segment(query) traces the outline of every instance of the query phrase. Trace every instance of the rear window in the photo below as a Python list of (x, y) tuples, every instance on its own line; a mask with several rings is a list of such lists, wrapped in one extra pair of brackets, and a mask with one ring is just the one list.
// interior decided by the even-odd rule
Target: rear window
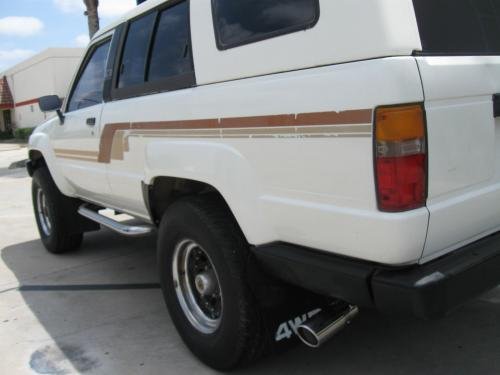
[(222, 50), (267, 39), (281, 35), (313, 27), (319, 18), (319, 0), (212, 0), (215, 30), (218, 48)]
[(437, 54), (480, 55), (500, 54), (500, 0), (413, 0), (424, 53)]
[(130, 21), (121, 52), (116, 53), (122, 58), (115, 68), (114, 83), (110, 93), (111, 100), (123, 99), (149, 94), (182, 89), (195, 86), (196, 82), (192, 57), (190, 32), (189, 1), (171, 1), (151, 10), (150, 13)]
[(120, 69), (119, 84), (119, 88), (135, 85), (144, 82), (144, 70), (146, 65), (147, 53), (149, 42), (157, 14), (151, 13), (150, 14), (132, 22), (129, 28), (125, 45)]
[(189, 10), (187, 2), (182, 2), (162, 12), (159, 19), (152, 49), (149, 70), (148, 80), (152, 81), (171, 77), (190, 72), (193, 70), (191, 60), (189, 22)]

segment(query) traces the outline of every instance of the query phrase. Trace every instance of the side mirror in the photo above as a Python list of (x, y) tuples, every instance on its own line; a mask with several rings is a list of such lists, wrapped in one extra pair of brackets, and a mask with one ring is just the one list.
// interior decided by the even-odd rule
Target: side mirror
[(61, 111), (62, 103), (61, 99), (56, 95), (50, 95), (41, 97), (38, 99), (40, 110), (43, 112), (49, 112), (56, 111), (59, 118), (61, 122), (61, 124), (64, 124), (64, 117)]
[(40, 110), (43, 112), (47, 112), (56, 111), (60, 109), (61, 109), (62, 103), (60, 99), (57, 95), (47, 95), (49, 96), (44, 96), (38, 99)]

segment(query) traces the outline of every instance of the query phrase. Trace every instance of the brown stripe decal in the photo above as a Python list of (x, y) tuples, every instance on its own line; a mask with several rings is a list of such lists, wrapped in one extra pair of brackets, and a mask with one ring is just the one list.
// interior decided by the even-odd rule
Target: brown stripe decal
[(111, 148), (113, 143), (113, 139), (116, 131), (121, 130), (126, 130), (130, 129), (130, 123), (117, 123), (115, 124), (107, 124), (104, 128), (101, 135), (99, 151), (98, 162), (101, 163), (109, 163), (111, 159)]
[(202, 119), (200, 120), (193, 120), (171, 121), (149, 122), (142, 122), (132, 123), (131, 126), (132, 129), (150, 130), (177, 129), (205, 129), (216, 128), (220, 125), (217, 119)]
[(350, 110), (352, 111), (336, 112), (305, 113), (297, 115), (296, 124), (316, 125), (353, 124), (364, 124), (372, 122), (372, 110)]
[(103, 130), (100, 141), (99, 152), (72, 150), (56, 150), (56, 155), (60, 157), (91, 161), (95, 160), (101, 163), (109, 163), (113, 160), (123, 160), (124, 153), (129, 151), (129, 136), (184, 138), (269, 138), (289, 135), (297, 137), (314, 138), (330, 136), (343, 137), (365, 137), (370, 136), (373, 111), (368, 109), (337, 112), (324, 112), (276, 115), (192, 120), (170, 121), (123, 123), (106, 124)]
[(275, 127), (292, 126), (296, 125), (295, 115), (273, 115), (271, 116), (241, 117), (235, 118), (221, 118), (219, 121), (219, 128), (234, 128), (257, 127)]

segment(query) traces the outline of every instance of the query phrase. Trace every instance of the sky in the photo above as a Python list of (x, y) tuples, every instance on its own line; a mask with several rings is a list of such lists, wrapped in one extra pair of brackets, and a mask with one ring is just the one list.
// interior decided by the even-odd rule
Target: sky
[[(83, 0), (0, 0), (0, 73), (12, 66), (49, 47), (85, 47), (89, 42), (87, 20), (83, 14), (84, 10)], [(99, 0), (99, 8), (101, 27), (105, 26), (124, 13), (136, 6), (136, 0)]]

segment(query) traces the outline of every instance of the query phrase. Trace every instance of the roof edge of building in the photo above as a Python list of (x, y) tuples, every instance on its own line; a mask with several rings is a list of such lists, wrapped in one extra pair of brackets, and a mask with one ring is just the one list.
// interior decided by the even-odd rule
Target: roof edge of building
[(43, 61), (48, 58), (69, 57), (81, 58), (86, 48), (68, 47), (49, 47), (34, 55), (1, 72), (0, 73), (0, 77), (7, 76), (18, 73), (23, 70), (28, 68), (33, 65)]

